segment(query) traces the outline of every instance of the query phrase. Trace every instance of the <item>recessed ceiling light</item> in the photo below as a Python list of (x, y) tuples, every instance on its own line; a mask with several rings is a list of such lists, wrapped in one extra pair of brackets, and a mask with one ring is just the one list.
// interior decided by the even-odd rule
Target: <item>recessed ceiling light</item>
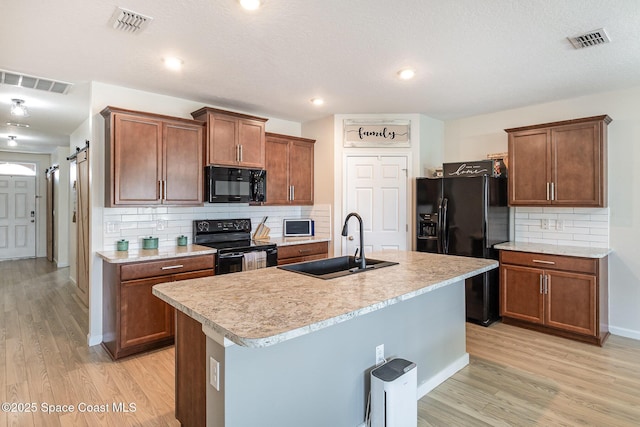
[(8, 146), (13, 147), (17, 146), (17, 142), (16, 141), (17, 137), (12, 135), (11, 135), (7, 137), (9, 138), (9, 139), (7, 143)]
[(262, 0), (239, 0), (241, 6), (246, 10), (252, 11), (256, 10), (260, 8), (262, 4)]
[(321, 98), (315, 97), (310, 100), (313, 105), (319, 106), (324, 104), (324, 100)]
[(409, 80), (415, 77), (415, 70), (411, 68), (404, 68), (397, 72), (399, 78), (403, 80)]
[(169, 69), (174, 71), (178, 71), (182, 69), (183, 64), (182, 60), (176, 57), (167, 57), (163, 59), (165, 67)]

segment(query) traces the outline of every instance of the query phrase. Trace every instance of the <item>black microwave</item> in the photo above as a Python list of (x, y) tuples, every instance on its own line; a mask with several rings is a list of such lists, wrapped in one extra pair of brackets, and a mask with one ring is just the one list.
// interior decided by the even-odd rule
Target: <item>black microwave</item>
[(266, 202), (266, 170), (234, 168), (213, 166), (205, 166), (205, 194), (206, 200), (210, 203), (262, 203)]

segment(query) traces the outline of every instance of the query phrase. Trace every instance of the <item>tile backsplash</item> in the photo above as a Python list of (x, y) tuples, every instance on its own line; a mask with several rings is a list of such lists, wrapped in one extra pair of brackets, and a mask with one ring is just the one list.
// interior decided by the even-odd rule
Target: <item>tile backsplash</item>
[(516, 207), (515, 212), (515, 241), (524, 242), (591, 247), (609, 247), (609, 208), (564, 208), (542, 207)]
[(331, 237), (331, 206), (320, 204), (312, 206), (251, 206), (244, 204), (205, 204), (205, 207), (168, 207), (164, 206), (152, 207), (104, 208), (103, 227), (104, 251), (116, 251), (116, 241), (122, 239), (129, 240), (129, 251), (142, 248), (142, 238), (151, 236), (159, 238), (159, 246), (175, 246), (179, 235), (184, 235), (188, 237), (188, 244), (193, 242), (193, 220), (206, 219), (251, 218), (253, 232), (264, 217), (269, 216), (266, 224), (271, 230), (270, 237), (282, 237), (282, 227), (283, 219), (296, 218), (310, 218), (315, 220), (315, 235)]

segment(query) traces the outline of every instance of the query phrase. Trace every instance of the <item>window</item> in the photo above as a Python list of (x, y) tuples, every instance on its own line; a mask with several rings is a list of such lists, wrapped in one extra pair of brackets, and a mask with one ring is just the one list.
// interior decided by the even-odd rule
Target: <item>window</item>
[(0, 164), (0, 175), (11, 175), (32, 176), (36, 176), (36, 165), (31, 163), (9, 163), (5, 162)]

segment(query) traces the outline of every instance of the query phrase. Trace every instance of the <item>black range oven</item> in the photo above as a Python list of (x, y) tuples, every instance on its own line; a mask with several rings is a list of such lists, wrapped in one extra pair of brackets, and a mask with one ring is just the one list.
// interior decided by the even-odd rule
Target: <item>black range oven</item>
[(266, 267), (277, 266), (277, 246), (273, 244), (265, 244), (251, 240), (251, 219), (225, 219), (223, 220), (194, 220), (193, 225), (193, 243), (217, 249), (215, 268), (216, 275), (243, 271), (243, 265), (246, 265), (246, 254), (253, 252), (265, 252)]

